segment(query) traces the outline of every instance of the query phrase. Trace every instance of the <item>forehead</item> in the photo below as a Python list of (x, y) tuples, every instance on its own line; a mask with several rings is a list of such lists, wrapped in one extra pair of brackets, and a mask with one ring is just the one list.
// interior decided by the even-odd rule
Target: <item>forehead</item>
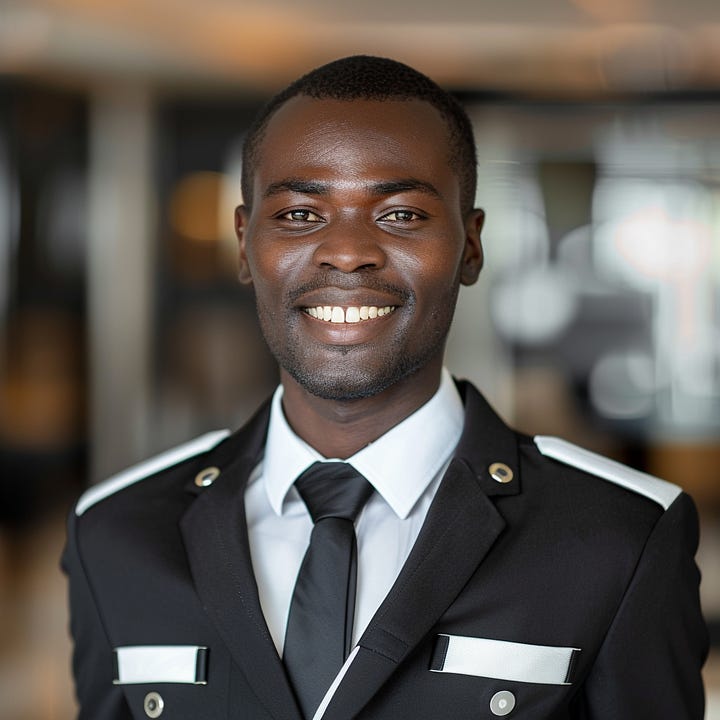
[(280, 107), (270, 119), (258, 149), (255, 180), (261, 182), (271, 176), (296, 172), (298, 168), (319, 166), (330, 167), (335, 166), (344, 173), (372, 171), (381, 174), (404, 172), (435, 175), (451, 172), (448, 127), (439, 112), (429, 103), (418, 100), (397, 101), (316, 99), (305, 96), (296, 96)]

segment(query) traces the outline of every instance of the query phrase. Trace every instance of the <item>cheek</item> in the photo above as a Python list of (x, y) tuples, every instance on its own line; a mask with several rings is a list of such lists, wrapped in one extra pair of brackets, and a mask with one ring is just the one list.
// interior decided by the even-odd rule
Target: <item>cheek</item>
[(447, 294), (459, 280), (462, 263), (462, 250), (457, 244), (438, 241), (423, 251), (406, 252), (396, 258), (395, 265), (399, 269), (404, 282), (414, 289), (418, 295), (417, 300), (422, 301), (422, 295), (438, 296)]
[(256, 241), (247, 250), (248, 263), (257, 292), (264, 291), (269, 291), (276, 297), (281, 297), (284, 291), (302, 266), (304, 261), (304, 254), (302, 248), (293, 245), (292, 241), (280, 242), (265, 241), (261, 239)]

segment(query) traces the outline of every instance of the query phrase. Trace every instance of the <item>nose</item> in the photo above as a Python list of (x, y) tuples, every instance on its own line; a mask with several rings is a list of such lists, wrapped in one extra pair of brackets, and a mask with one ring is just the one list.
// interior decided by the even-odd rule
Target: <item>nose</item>
[(345, 222), (327, 230), (320, 243), (315, 250), (313, 259), (317, 266), (324, 269), (336, 269), (345, 273), (350, 273), (362, 270), (382, 268), (385, 264), (386, 258), (384, 250), (373, 236), (372, 230), (357, 223)]

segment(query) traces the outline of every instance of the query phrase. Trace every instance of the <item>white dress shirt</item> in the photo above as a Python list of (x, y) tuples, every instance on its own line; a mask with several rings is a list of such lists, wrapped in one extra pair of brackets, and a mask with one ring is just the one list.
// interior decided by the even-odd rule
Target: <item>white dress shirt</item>
[[(428, 402), (388, 432), (346, 460), (369, 480), (375, 491), (355, 522), (358, 552), (358, 572), (353, 643), (357, 641), (394, 583), (418, 535), (429, 507), (461, 435), (464, 418), (462, 401), (448, 371), (443, 369), (440, 388)], [(278, 654), (282, 656), (286, 624), (296, 578), (309, 542), (313, 524), (305, 505), (293, 485), (296, 478), (314, 462), (327, 460), (295, 434), (287, 422), (282, 409), (282, 389), (280, 385), (273, 397), (264, 458), (251, 474), (245, 496), (250, 551), (262, 609)]]

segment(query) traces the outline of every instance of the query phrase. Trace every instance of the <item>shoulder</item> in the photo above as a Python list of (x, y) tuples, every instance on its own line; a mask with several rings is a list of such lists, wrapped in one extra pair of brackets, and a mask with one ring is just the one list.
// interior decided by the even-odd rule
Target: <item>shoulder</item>
[(94, 506), (103, 501), (140, 482), (185, 463), (213, 449), (230, 434), (230, 430), (218, 430), (203, 435), (126, 469), (112, 476), (106, 480), (88, 489), (79, 499), (74, 510), (75, 516), (81, 516)]
[(682, 493), (682, 489), (678, 486), (627, 466), (556, 437), (548, 436), (535, 436), (532, 440), (533, 446), (540, 455), (549, 460), (574, 469), (594, 479), (599, 483), (608, 483), (613, 486), (619, 487), (635, 495), (652, 501), (663, 510), (667, 510)]

